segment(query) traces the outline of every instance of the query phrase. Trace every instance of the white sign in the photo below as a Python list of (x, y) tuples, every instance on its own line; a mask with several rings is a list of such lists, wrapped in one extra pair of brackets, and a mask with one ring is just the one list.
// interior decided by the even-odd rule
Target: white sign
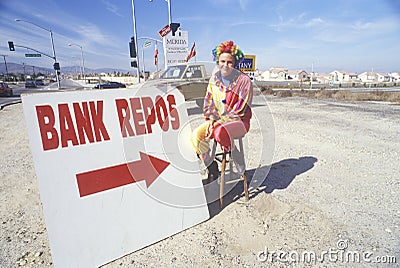
[(197, 224), (209, 218), (208, 208), (199, 172), (192, 172), (198, 169), (197, 160), (190, 144), (190, 129), (183, 95), (175, 88), (143, 88), (139, 89), (119, 89), (33, 94), (22, 96), (23, 106), (43, 207), (53, 261), (55, 267), (97, 267)]
[(163, 37), (164, 52), (165, 50), (166, 54), (166, 62), (167, 62), (166, 66), (176, 65), (177, 64), (184, 63), (186, 58), (188, 55), (188, 31), (185, 31), (177, 30), (174, 37), (171, 32)]

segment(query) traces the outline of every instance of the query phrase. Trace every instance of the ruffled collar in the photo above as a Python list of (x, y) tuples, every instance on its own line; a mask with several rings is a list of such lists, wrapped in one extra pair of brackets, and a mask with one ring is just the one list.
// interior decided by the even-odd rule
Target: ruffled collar
[(223, 78), (230, 81), (230, 83), (228, 87), (226, 87), (222, 81), (222, 76), (221, 71), (217, 71), (219, 72), (216, 72), (214, 78), (215, 84), (219, 89), (222, 93), (225, 87), (226, 91), (232, 90), (232, 89), (237, 85), (240, 74), (239, 72), (233, 72), (228, 76)]

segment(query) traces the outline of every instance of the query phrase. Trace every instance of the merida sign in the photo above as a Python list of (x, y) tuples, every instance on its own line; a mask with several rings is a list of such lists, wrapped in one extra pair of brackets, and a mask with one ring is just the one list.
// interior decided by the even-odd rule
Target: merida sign
[(186, 45), (187, 47), (187, 40), (181, 39), (167, 39), (167, 45)]
[(164, 36), (163, 39), (164, 50), (166, 53), (166, 67), (177, 64), (184, 63), (186, 58), (188, 54), (188, 31), (184, 31), (178, 30), (175, 32), (175, 36), (173, 36), (171, 32)]

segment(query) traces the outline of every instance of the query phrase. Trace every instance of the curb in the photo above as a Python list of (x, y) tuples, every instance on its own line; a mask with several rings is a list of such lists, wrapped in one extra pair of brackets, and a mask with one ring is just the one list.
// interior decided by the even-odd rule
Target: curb
[(4, 109), (3, 108), (10, 105), (17, 104), (22, 102), (22, 100), (16, 100), (8, 103), (2, 104), (0, 104), (0, 111)]

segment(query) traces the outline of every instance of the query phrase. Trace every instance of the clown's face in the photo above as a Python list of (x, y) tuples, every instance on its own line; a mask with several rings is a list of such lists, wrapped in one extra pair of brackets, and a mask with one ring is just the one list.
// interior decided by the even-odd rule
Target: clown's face
[(229, 53), (221, 53), (218, 60), (218, 65), (222, 75), (225, 77), (230, 75), (234, 69), (235, 61), (234, 57)]

